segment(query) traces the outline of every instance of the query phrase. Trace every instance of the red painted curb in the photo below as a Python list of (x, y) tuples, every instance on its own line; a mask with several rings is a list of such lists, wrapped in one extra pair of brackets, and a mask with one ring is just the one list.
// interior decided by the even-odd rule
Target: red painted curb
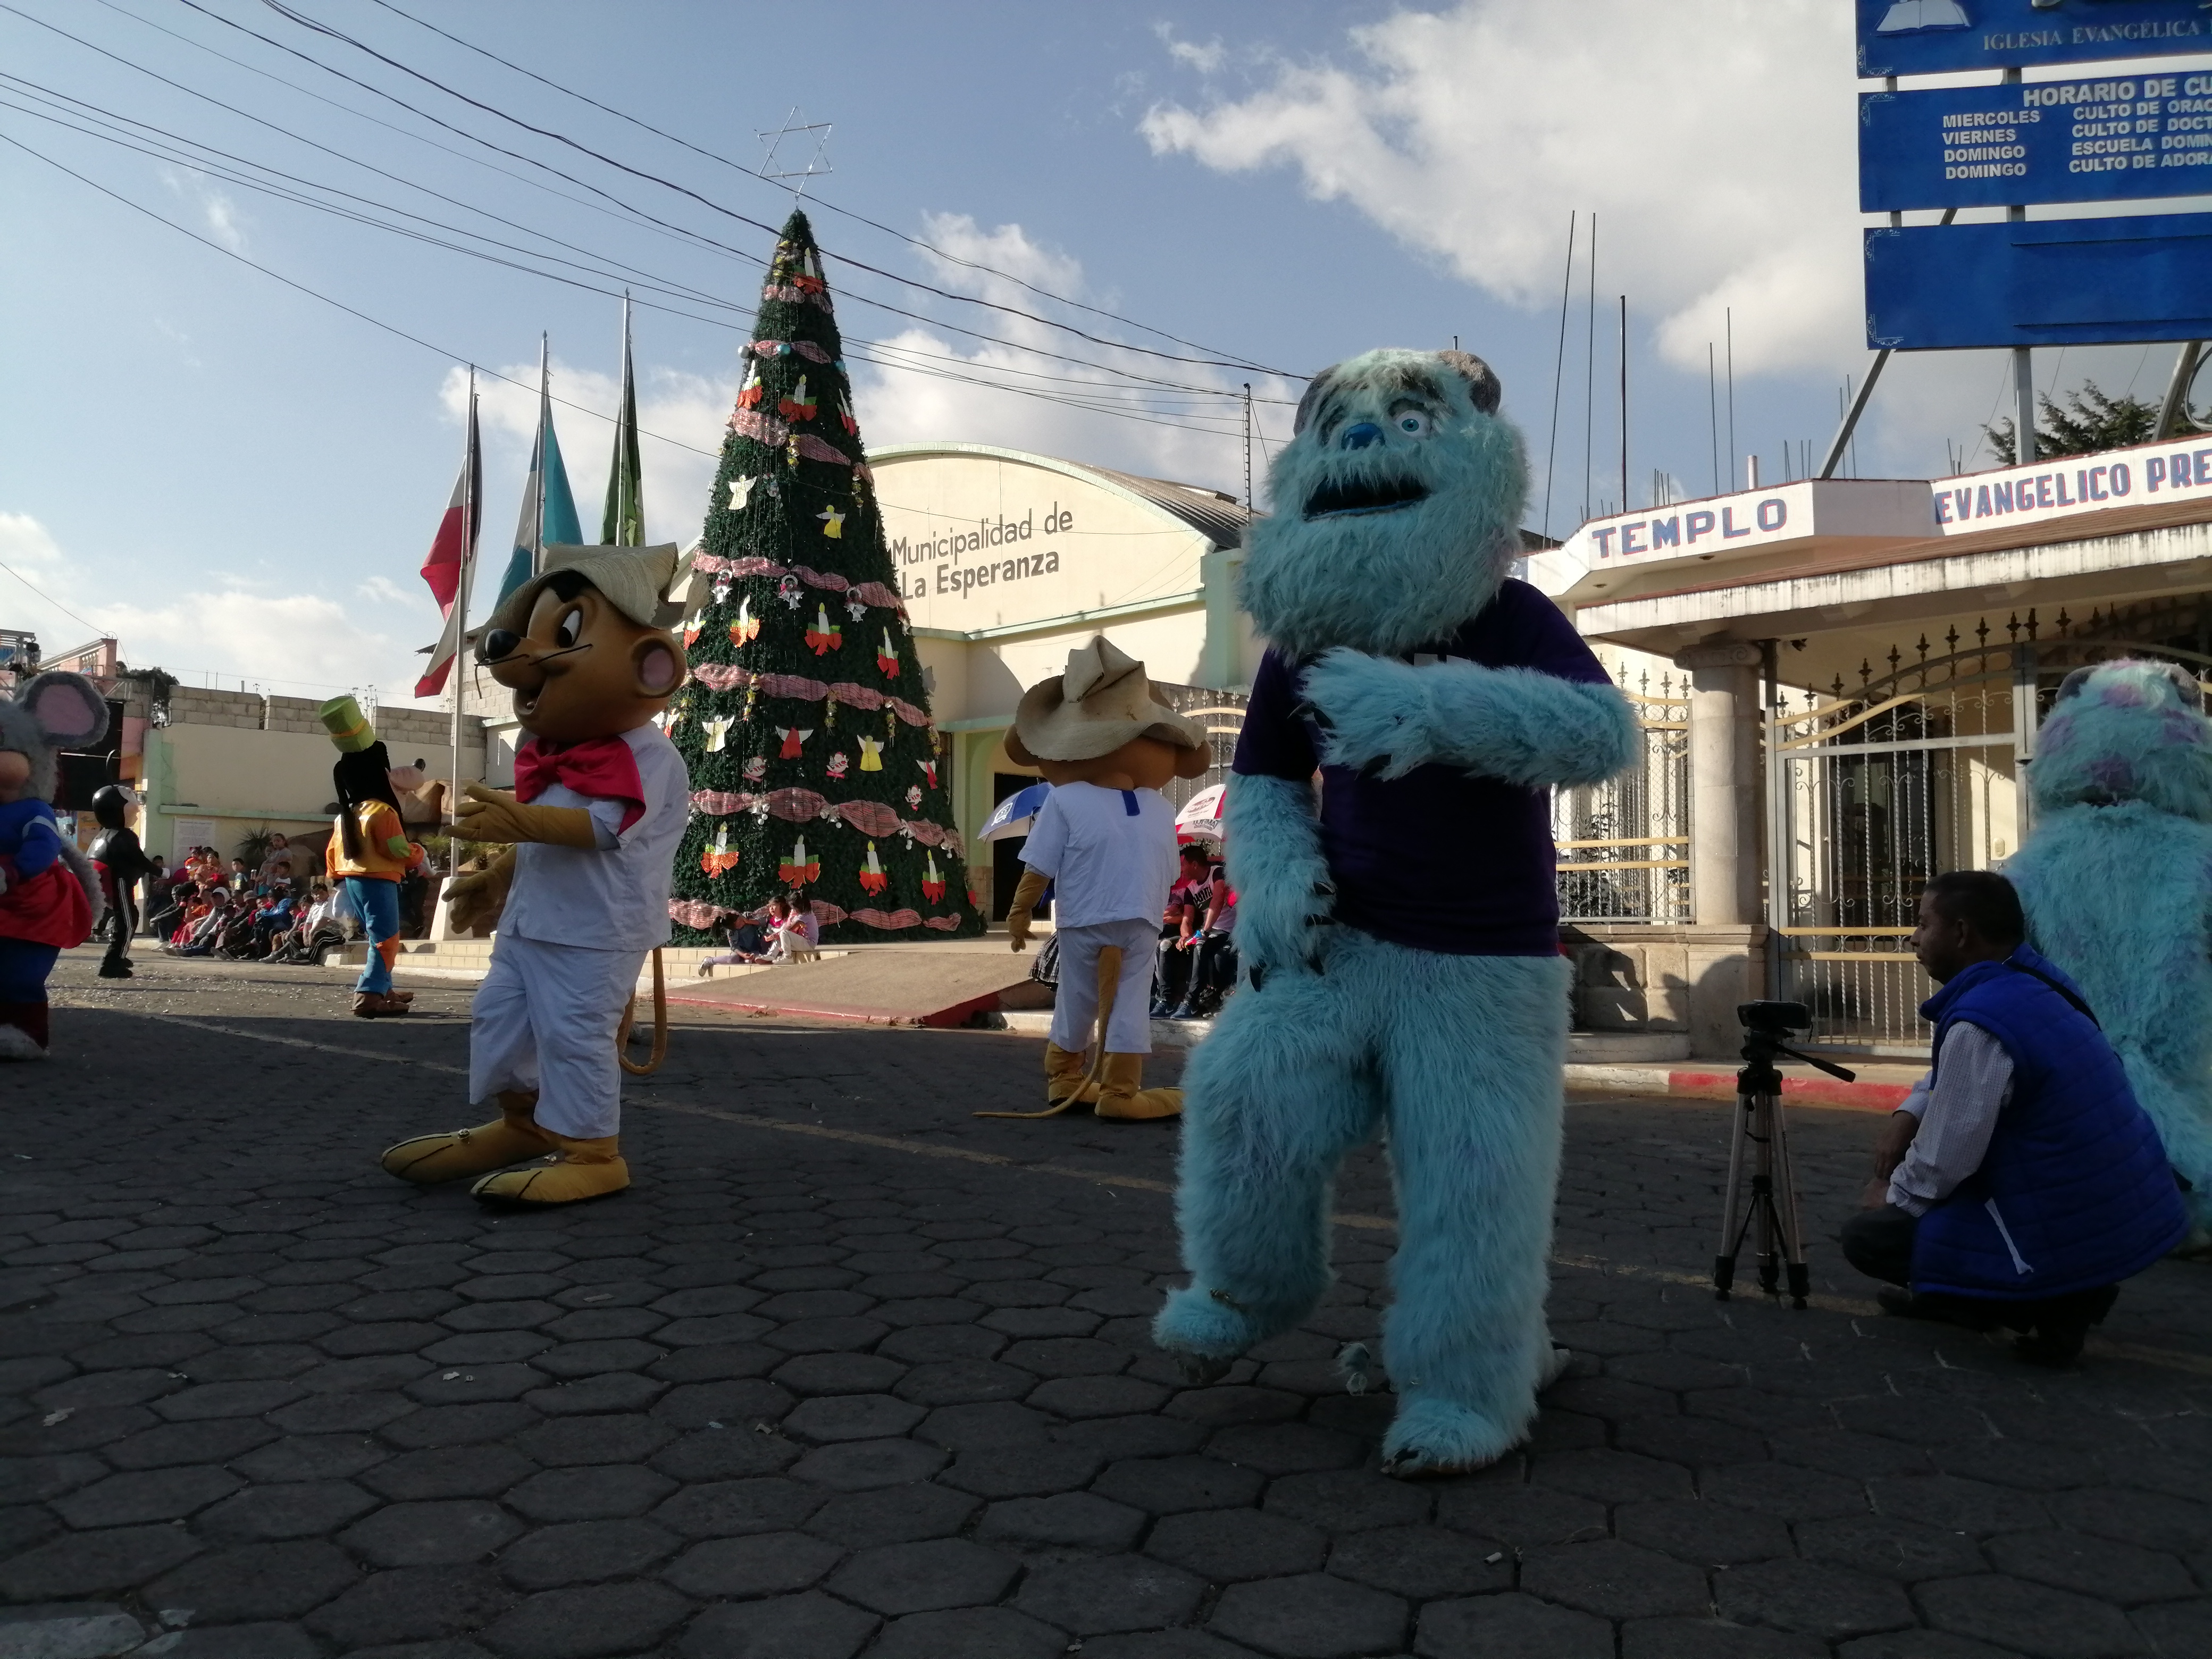
[(962, 1026), (976, 1013), (997, 1011), (998, 994), (994, 992), (945, 1008), (924, 1013), (895, 1013), (885, 1010), (868, 1011), (847, 1007), (801, 1006), (783, 1000), (748, 1000), (686, 994), (672, 990), (666, 994), (666, 1002), (769, 1016), (786, 1016), (884, 1026), (952, 1028)]
[[(1863, 1082), (1847, 1083), (1821, 1076), (1805, 1078), (1785, 1076), (1782, 1081), (1784, 1099), (1792, 1103), (1887, 1113), (1899, 1108), (1910, 1092), (1909, 1085)], [(1730, 1099), (1737, 1093), (1734, 1072), (1674, 1070), (1667, 1073), (1668, 1093), (1704, 1098)]]

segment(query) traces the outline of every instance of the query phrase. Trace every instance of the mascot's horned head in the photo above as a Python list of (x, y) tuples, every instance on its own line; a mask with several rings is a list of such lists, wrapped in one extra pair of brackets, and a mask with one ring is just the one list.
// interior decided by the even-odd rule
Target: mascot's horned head
[(1517, 534), (1528, 481), (1519, 433), (1497, 415), (1502, 392), (1496, 375), (1480, 359), (1461, 352), (1387, 349), (1365, 353), (1316, 375), (1297, 410), (1295, 434), (1269, 469), (1272, 515), (1252, 525), (1242, 590), (1245, 608), (1273, 644), (1301, 657), (1337, 645), (1391, 656), (1449, 636), (1489, 603), (1521, 548)]
[(2212, 721), (2205, 719), (2198, 684), (2186, 670), (2167, 662), (2124, 659), (2075, 671), (2062, 684), (2051, 712), (2039, 732), (2028, 780), (2036, 805), (2045, 810), (2138, 801), (2176, 815), (2212, 823)]

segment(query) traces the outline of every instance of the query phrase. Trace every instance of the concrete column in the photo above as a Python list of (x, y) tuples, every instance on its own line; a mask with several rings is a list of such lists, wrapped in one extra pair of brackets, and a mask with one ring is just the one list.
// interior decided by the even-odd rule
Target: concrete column
[(1716, 643), (1692, 648), (1674, 659), (1692, 678), (1689, 702), (1692, 896), (1696, 922), (1701, 927), (1749, 925), (1761, 922), (1761, 804), (1759, 785), (1759, 651), (1749, 643)]

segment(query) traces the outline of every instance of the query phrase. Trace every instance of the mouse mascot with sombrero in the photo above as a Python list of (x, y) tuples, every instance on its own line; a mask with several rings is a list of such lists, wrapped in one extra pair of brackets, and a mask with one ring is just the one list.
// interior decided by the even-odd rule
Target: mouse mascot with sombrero
[(459, 832), (471, 840), (513, 844), (486, 870), (449, 884), (453, 923), (463, 932), (497, 917), (493, 962), (471, 1008), (470, 1099), (498, 1105), (499, 1118), (477, 1127), (407, 1139), (383, 1155), (386, 1172), (423, 1184), (480, 1176), (471, 1191), (489, 1202), (541, 1207), (608, 1195), (630, 1182), (620, 1151), (619, 1029), (648, 951), (668, 940), (672, 864), (689, 814), (689, 781), (681, 756), (653, 721), (686, 677), (683, 648), (665, 625), (678, 611), (663, 599), (678, 566), (676, 548), (553, 546), (546, 550), (547, 571), (516, 589), (495, 611), (477, 645), (477, 657), (514, 695), (514, 713), (525, 730), (513, 793), (470, 784), (457, 811)]
[[(981, 1115), (1050, 1115), (1094, 1101), (1097, 1116), (1127, 1121), (1173, 1116), (1182, 1110), (1179, 1090), (1141, 1088), (1143, 1060), (1150, 1051), (1151, 979), (1161, 915), (1178, 868), (1173, 809), (1159, 791), (1170, 779), (1199, 777), (1210, 765), (1211, 751), (1202, 730), (1153, 698), (1143, 666), (1100, 635), (1070, 653), (1066, 672), (1025, 691), (1005, 747), (1017, 763), (1035, 765), (1053, 786), (1021, 851), (1027, 869), (1007, 917), (1015, 951), (1025, 948), (1035, 907), (1052, 884), (1060, 971), (1054, 1021), (1045, 1059), (1048, 1105), (1044, 1113)], [(1094, 1025), (1100, 1028), (1098, 1057), (1089, 1059)]]

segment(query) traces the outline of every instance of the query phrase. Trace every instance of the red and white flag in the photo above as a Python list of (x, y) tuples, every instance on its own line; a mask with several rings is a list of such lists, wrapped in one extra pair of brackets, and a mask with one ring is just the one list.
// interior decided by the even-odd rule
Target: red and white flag
[(442, 691), (465, 635), (469, 579), (472, 573), (481, 515), (482, 470), (476, 397), (472, 374), (465, 456), (452, 495), (421, 572), (439, 605), (446, 623), (437, 643), (429, 649), (430, 665), (414, 689), (416, 697), (435, 696)]

